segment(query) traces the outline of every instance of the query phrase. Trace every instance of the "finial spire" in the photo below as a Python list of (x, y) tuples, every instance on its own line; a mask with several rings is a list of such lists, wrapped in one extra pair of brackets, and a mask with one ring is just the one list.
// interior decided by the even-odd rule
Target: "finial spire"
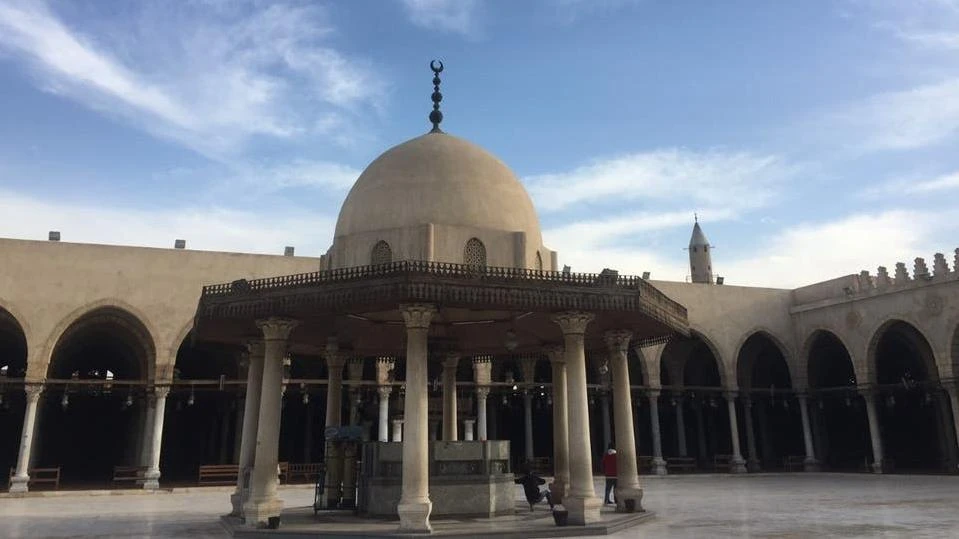
[(443, 71), (444, 67), (442, 61), (434, 60), (430, 62), (430, 67), (434, 74), (433, 80), (434, 90), (431, 96), (433, 104), (433, 109), (429, 116), (429, 119), (433, 125), (431, 133), (443, 133), (439, 126), (443, 119), (443, 115), (439, 108), (443, 97), (439, 90), (441, 81), (439, 74)]
[(695, 211), (694, 213), (694, 222), (697, 223), (698, 223), (698, 215)]

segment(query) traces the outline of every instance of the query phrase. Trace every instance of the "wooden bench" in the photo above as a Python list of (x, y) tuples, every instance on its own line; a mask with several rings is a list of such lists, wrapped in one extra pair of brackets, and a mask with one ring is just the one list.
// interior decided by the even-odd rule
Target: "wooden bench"
[[(42, 484), (52, 484), (54, 489), (59, 489), (60, 475), (60, 466), (55, 467), (33, 468), (28, 470), (29, 479), (27, 488)], [(14, 476), (16, 472), (15, 468), (11, 467), (9, 476), (11, 484)]]
[(714, 455), (713, 460), (713, 469), (716, 471), (722, 471), (729, 472), (731, 471), (733, 456), (731, 455)]
[(236, 484), (239, 471), (239, 466), (235, 464), (228, 464), (224, 465), (203, 465), (199, 466), (198, 484), (205, 485), (225, 485)]
[(804, 469), (805, 455), (790, 455), (783, 458), (784, 469), (786, 472), (795, 471), (803, 471)]
[(666, 459), (668, 471), (695, 471), (697, 467), (696, 459), (691, 457), (670, 457)]
[(290, 483), (294, 483), (299, 479), (306, 483), (315, 483), (321, 475), (325, 473), (325, 466), (321, 463), (291, 463), (287, 465), (285, 481)]
[(142, 466), (131, 466), (125, 465), (123, 466), (114, 466), (112, 481), (114, 488), (123, 484), (131, 484), (133, 485), (142, 484), (145, 479), (145, 475), (147, 468)]

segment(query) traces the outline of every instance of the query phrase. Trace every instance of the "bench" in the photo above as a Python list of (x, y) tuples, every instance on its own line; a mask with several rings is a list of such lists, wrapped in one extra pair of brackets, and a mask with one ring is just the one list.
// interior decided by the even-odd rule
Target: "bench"
[(733, 455), (714, 455), (713, 460), (713, 469), (717, 471), (721, 471), (730, 472), (732, 467)]
[(235, 464), (228, 464), (224, 465), (203, 465), (199, 466), (198, 484), (205, 485), (229, 485), (237, 483), (239, 470), (239, 466)]
[(695, 471), (697, 467), (696, 459), (691, 457), (670, 457), (666, 459), (667, 471)]
[(143, 466), (125, 466), (114, 466), (112, 481), (114, 487), (124, 484), (124, 483), (133, 485), (142, 484), (145, 479), (145, 475), (147, 468)]
[[(33, 468), (28, 470), (29, 479), (28, 484), (28, 488), (41, 484), (52, 484), (54, 489), (59, 489), (60, 475), (60, 466), (55, 467)], [(11, 467), (9, 477), (12, 485), (12, 480), (16, 472), (15, 468)]]
[(290, 463), (287, 467), (285, 475), (285, 481), (289, 483), (294, 483), (299, 479), (304, 483), (315, 483), (321, 476), (325, 474), (325, 466), (321, 463)]
[(805, 456), (801, 455), (790, 455), (783, 458), (784, 469), (786, 472), (795, 471), (803, 471), (804, 469)]

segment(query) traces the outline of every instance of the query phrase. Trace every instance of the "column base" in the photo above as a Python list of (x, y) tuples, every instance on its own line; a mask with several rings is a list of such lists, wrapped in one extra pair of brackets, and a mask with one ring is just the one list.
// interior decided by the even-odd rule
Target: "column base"
[(746, 464), (744, 460), (741, 457), (732, 459), (730, 463), (730, 473), (735, 474), (743, 474), (747, 473)]
[(760, 463), (758, 459), (748, 459), (746, 462), (746, 467), (748, 472), (752, 472), (753, 473), (761, 471)]
[(642, 505), (643, 489), (638, 487), (630, 488), (622, 488), (618, 487), (614, 489), (614, 495), (616, 503), (616, 512), (627, 512), (626, 503), (627, 500), (633, 500), (633, 507), (631, 512), (644, 512)]
[(881, 462), (872, 462), (871, 467), (872, 473), (879, 474), (885, 473), (884, 472), (883, 466)]
[(243, 517), (243, 506), (246, 500), (246, 492), (237, 491), (231, 494), (230, 499), (232, 508), (231, 511), (230, 516)]
[(810, 458), (806, 458), (803, 463), (803, 468), (805, 472), (818, 472), (821, 470), (820, 463), (816, 459)]
[(583, 526), (601, 521), (600, 511), (602, 506), (601, 500), (594, 496), (582, 497), (580, 496), (570, 495), (564, 500), (563, 505), (568, 511), (568, 524)]
[(161, 487), (159, 485), (160, 471), (147, 471), (144, 476), (144, 480), (143, 487), (144, 490), (157, 490)]
[(432, 503), (427, 499), (426, 501), (404, 502), (401, 500), (397, 507), (397, 512), (400, 519), (399, 532), (426, 533), (431, 533), (432, 529), (429, 518), (432, 508)]
[(29, 476), (15, 476), (11, 478), (11, 484), (9, 489), (9, 493), (13, 495), (20, 495), (25, 494), (29, 491), (28, 484), (29, 480)]
[(668, 474), (666, 462), (663, 458), (654, 458), (652, 462), (652, 474), (657, 475), (663, 476)]
[(243, 515), (244, 521), (248, 526), (257, 527), (267, 527), (269, 524), (269, 519), (273, 517), (279, 517), (282, 511), (283, 503), (279, 498), (273, 498), (262, 500), (250, 500), (245, 503), (243, 507)]
[(549, 485), (549, 489), (552, 501), (554, 505), (563, 503), (563, 501), (569, 488), (568, 480), (556, 479), (551, 483)]

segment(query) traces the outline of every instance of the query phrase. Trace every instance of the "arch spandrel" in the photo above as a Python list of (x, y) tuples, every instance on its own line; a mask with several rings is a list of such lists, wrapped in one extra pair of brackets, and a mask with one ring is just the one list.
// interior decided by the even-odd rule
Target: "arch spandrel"
[(89, 315), (101, 310), (114, 310), (128, 317), (130, 321), (141, 326), (143, 331), (147, 355), (144, 375), (147, 380), (153, 380), (156, 373), (156, 366), (158, 349), (157, 344), (157, 332), (150, 320), (141, 310), (121, 300), (113, 298), (95, 300), (76, 309), (60, 320), (49, 334), (44, 343), (40, 357), (42, 360), (33, 365), (28, 365), (28, 376), (32, 375), (38, 378), (44, 378), (50, 366), (57, 346), (66, 333), (77, 322)]

